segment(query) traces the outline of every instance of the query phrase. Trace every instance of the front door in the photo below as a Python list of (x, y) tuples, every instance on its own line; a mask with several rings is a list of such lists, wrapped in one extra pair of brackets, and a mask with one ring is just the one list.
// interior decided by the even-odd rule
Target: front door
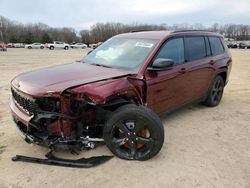
[(189, 96), (188, 90), (189, 84), (187, 80), (185, 66), (184, 61), (185, 63), (184, 52), (184, 38), (173, 38), (164, 43), (157, 54), (154, 58), (154, 60), (160, 58), (172, 59), (174, 62), (174, 66), (168, 70), (152, 71), (145, 71), (145, 77), (147, 85), (147, 103), (148, 107), (158, 113), (164, 112), (172, 109), (179, 106), (185, 102)]

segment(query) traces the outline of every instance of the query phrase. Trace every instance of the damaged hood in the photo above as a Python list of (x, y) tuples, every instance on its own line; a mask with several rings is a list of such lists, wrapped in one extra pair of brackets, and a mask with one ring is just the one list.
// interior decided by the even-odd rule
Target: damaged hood
[(12, 80), (12, 85), (18, 90), (30, 95), (35, 96), (42, 96), (50, 94), (59, 94), (65, 90), (65, 89), (80, 85), (113, 78), (129, 75), (130, 73), (129, 71), (102, 67), (81, 63), (76, 62), (76, 63), (61, 65), (29, 72), (21, 74)]

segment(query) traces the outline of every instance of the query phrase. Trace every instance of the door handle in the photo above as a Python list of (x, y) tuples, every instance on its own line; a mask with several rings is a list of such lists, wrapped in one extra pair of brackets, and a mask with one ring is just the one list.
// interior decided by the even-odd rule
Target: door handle
[(179, 73), (183, 74), (186, 73), (186, 69), (185, 68), (181, 68), (179, 71)]
[(213, 61), (212, 59), (209, 63), (210, 65), (214, 65), (215, 63), (214, 59)]

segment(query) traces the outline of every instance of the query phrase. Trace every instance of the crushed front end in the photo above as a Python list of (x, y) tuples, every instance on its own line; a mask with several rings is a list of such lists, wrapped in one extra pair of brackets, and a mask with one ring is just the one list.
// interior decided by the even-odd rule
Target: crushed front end
[(47, 146), (51, 148), (58, 147), (63, 147), (65, 148), (77, 146), (83, 148), (94, 148), (97, 143), (103, 143), (102, 132), (106, 111), (105, 111), (89, 101), (86, 96), (73, 94), (66, 92), (59, 95), (46, 96), (42, 97), (34, 97), (26, 94), (12, 86), (11, 90), (12, 94), (10, 101), (10, 106), (14, 120), (19, 131), (23, 138), (29, 143), (34, 143)]

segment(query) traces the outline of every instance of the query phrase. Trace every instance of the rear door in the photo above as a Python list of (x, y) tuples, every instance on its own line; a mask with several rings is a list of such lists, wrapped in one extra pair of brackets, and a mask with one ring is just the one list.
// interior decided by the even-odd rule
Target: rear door
[(231, 57), (228, 53), (227, 49), (226, 51), (226, 46), (223, 45), (223, 38), (221, 37), (213, 36), (209, 36), (209, 40), (211, 47), (211, 49), (213, 57), (212, 56), (213, 63), (212, 63), (214, 68), (218, 71), (216, 74), (221, 71), (227, 71), (227, 73), (230, 73), (231, 67), (231, 61), (232, 63)]
[(184, 67), (186, 71), (186, 77), (188, 84), (189, 85), (187, 102), (190, 101), (197, 99), (201, 97), (205, 96), (208, 90), (211, 80), (213, 77), (215, 70), (213, 67), (214, 61), (214, 57), (211, 56), (211, 49), (209, 43), (208, 38), (204, 36), (186, 36), (185, 38), (184, 36), (185, 50), (185, 65)]

